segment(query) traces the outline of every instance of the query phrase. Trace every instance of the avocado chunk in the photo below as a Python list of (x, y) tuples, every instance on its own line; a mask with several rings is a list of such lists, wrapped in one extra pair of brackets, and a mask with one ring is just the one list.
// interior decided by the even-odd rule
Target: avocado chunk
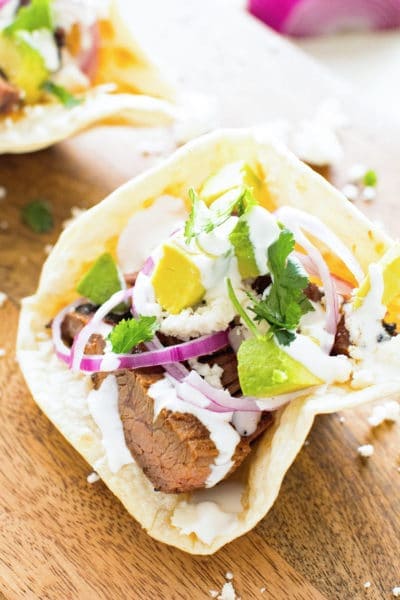
[(323, 382), (300, 363), (291, 357), (275, 343), (272, 337), (254, 337), (246, 340), (240, 345), (237, 357), (239, 380), (243, 394), (260, 398), (293, 392), (313, 386), (319, 385)]
[(27, 40), (23, 38), (23, 32), (16, 32), (12, 36), (4, 33), (0, 33), (0, 68), (4, 73), (10, 82), (23, 92), (24, 100), (27, 103), (34, 103), (38, 101), (43, 93), (41, 87), (48, 77), (49, 73), (45, 65), (45, 61), (39, 52), (29, 44)]
[(201, 280), (201, 272), (188, 255), (178, 248), (169, 244), (165, 244), (163, 248), (163, 254), (156, 267), (152, 278), (152, 282), (156, 298), (160, 305), (171, 314), (177, 314), (183, 309), (194, 305), (200, 301), (206, 292)]
[[(382, 269), (384, 288), (382, 299), (383, 305), (388, 306), (396, 297), (400, 295), (400, 243), (397, 243), (390, 248), (378, 262)], [(363, 281), (356, 293), (354, 301), (354, 308), (360, 307), (371, 288), (370, 275), (368, 274)]]
[(239, 161), (229, 164), (223, 167), (205, 181), (200, 190), (199, 194), (204, 201), (209, 206), (219, 197), (226, 192), (235, 188), (239, 190), (244, 186), (250, 188), (257, 202), (262, 205), (266, 203), (264, 201), (268, 193), (265, 184), (256, 174), (252, 168), (244, 161)]
[(229, 237), (232, 244), (237, 260), (240, 274), (243, 279), (254, 278), (259, 275), (259, 271), (257, 265), (253, 246), (250, 240), (250, 236), (249, 225), (247, 221), (240, 218)]

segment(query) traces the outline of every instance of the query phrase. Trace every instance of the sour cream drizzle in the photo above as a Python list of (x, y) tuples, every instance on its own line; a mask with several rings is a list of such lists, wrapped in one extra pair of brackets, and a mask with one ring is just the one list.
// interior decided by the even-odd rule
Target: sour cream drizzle
[[(202, 407), (206, 401), (200, 393), (195, 394), (193, 388), (184, 384), (175, 384), (166, 375), (164, 378), (151, 385), (147, 393), (154, 401), (154, 419), (164, 409), (176, 412), (193, 414), (209, 430), (210, 438), (214, 443), (218, 451), (218, 455), (210, 467), (211, 471), (205, 483), (206, 487), (211, 487), (223, 479), (234, 464), (232, 458), (240, 438), (239, 434), (231, 424), (232, 413), (214, 413)], [(190, 393), (190, 401), (184, 401)]]
[(251, 245), (252, 243), (256, 264), (258, 269), (261, 274), (265, 274), (268, 272), (267, 265), (267, 249), (279, 236), (280, 230), (276, 220), (269, 212), (260, 206), (254, 206), (248, 214), (247, 221), (249, 228), (249, 234)]
[(115, 376), (109, 375), (102, 383), (98, 390), (92, 390), (88, 396), (88, 405), (90, 414), (101, 432), (102, 440), (102, 444), (104, 448), (109, 468), (112, 473), (117, 473), (121, 467), (134, 462), (130, 452), (125, 442), (123, 428), (119, 413), (118, 404), (118, 388)]

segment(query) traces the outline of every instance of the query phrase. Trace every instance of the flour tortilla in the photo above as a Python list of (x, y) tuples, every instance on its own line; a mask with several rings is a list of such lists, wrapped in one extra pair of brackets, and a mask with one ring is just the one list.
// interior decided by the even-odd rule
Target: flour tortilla
[(107, 123), (130, 124), (138, 126), (161, 126), (169, 124), (177, 117), (174, 87), (160, 72), (156, 65), (152, 63), (134, 39), (131, 32), (120, 15), (120, 4), (124, 0), (111, 0), (108, 20), (100, 21), (101, 38), (99, 54), (99, 65), (93, 86), (83, 93), (75, 94), (84, 101), (74, 108), (67, 108), (57, 101), (37, 104), (25, 107), (21, 116), (15, 120), (10, 117), (0, 118), (0, 153), (16, 153), (31, 152), (48, 147), (96, 124)]
[(261, 438), (240, 473), (246, 486), (242, 499), (243, 509), (234, 527), (227, 533), (219, 535), (211, 544), (204, 544), (195, 534), (185, 535), (171, 523), (174, 513), (190, 495), (172, 495), (154, 492), (151, 484), (136, 464), (126, 465), (115, 475), (109, 471), (101, 442), (100, 432), (88, 414), (86, 400), (91, 380), (86, 376), (71, 373), (53, 354), (50, 341), (43, 341), (44, 324), (76, 296), (75, 287), (87, 267), (104, 251), (114, 252), (119, 235), (129, 219), (144, 203), (168, 193), (184, 199), (190, 186), (199, 186), (208, 176), (228, 163), (242, 159), (251, 164), (259, 163), (265, 174), (267, 185), (276, 205), (286, 204), (308, 211), (326, 222), (354, 252), (364, 269), (370, 262), (378, 259), (392, 242), (327, 182), (277, 143), (260, 138), (257, 130), (222, 130), (202, 137), (188, 144), (159, 166), (123, 185), (102, 202), (84, 214), (63, 233), (44, 265), (37, 294), (23, 301), (17, 348), (21, 367), (35, 400), (62, 433), (92, 466), (135, 518), (152, 537), (194, 554), (211, 554), (230, 541), (250, 530), (270, 509), (277, 496), (284, 476), (303, 444), (317, 414), (333, 412), (400, 393), (400, 384), (386, 383), (355, 391), (345, 386), (331, 386), (292, 402), (277, 413), (275, 423)]

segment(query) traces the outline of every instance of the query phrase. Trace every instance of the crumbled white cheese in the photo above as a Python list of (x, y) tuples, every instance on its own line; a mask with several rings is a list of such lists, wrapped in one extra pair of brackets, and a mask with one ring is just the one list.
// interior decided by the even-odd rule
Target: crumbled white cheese
[(345, 421), (345, 417), (341, 416), (339, 417), (339, 421), (342, 425)]
[(308, 440), (307, 439), (304, 443), (304, 446), (309, 446), (310, 445), (310, 441)]
[(367, 166), (363, 164), (357, 163), (353, 165), (349, 169), (348, 173), (348, 177), (349, 181), (357, 183), (363, 179), (368, 170)]
[(234, 576), (233, 577), (233, 573), (228, 571), (225, 575), (225, 578), (228, 580), (232, 580)]
[(260, 589), (260, 593), (264, 593), (266, 591), (266, 587), (261, 587)]
[(364, 588), (368, 589), (369, 588), (371, 587), (371, 583), (372, 582), (368, 581), (364, 583)]
[(0, 357), (4, 357), (5, 356), (6, 352), (4, 348), (0, 348)]
[(83, 214), (87, 210), (77, 207), (72, 207), (71, 210), (71, 216), (70, 218), (65, 220), (62, 224), (62, 229), (65, 229), (70, 225)]
[(186, 308), (176, 315), (172, 314), (167, 316), (161, 323), (160, 331), (165, 334), (174, 336), (183, 339), (187, 339), (204, 335), (219, 331), (225, 330), (235, 315), (235, 309), (227, 296), (221, 296), (210, 300), (206, 305), (200, 307), (195, 311), (191, 308)]
[(400, 416), (400, 404), (395, 401), (389, 401), (382, 404), (374, 407), (371, 414), (368, 418), (368, 423), (373, 427), (377, 427), (385, 421), (390, 421), (394, 422), (398, 420)]
[(0, 292), (0, 309), (3, 306), (7, 299), (7, 294), (3, 292)]
[(189, 365), (211, 385), (216, 388), (222, 389), (221, 377), (223, 373), (223, 369), (216, 363), (211, 366), (207, 363), (202, 363), (195, 359), (189, 360)]
[(221, 593), (217, 598), (217, 600), (237, 600), (237, 598), (235, 590), (232, 583), (230, 582), (229, 582), (224, 584), (222, 588)]
[(215, 590), (210, 590), (209, 593), (212, 598), (217, 598), (219, 594), (219, 592)]
[(368, 202), (373, 201), (376, 197), (376, 188), (372, 186), (366, 186), (363, 190), (361, 195), (361, 199)]
[(341, 191), (345, 195), (347, 199), (351, 201), (355, 201), (358, 197), (359, 193), (359, 190), (357, 186), (353, 184), (349, 183), (349, 184), (344, 185)]
[(91, 484), (92, 484), (100, 480), (100, 476), (95, 472), (91, 472), (87, 477), (87, 482)]
[(374, 452), (374, 449), (373, 445), (369, 444), (364, 444), (366, 445), (359, 446), (357, 450), (358, 454), (362, 457), (364, 458), (368, 458), (372, 456)]
[(6, 197), (7, 193), (7, 191), (5, 187), (4, 186), (0, 186), (0, 200), (4, 199)]
[(395, 597), (400, 597), (400, 586), (395, 586), (392, 590), (392, 595)]

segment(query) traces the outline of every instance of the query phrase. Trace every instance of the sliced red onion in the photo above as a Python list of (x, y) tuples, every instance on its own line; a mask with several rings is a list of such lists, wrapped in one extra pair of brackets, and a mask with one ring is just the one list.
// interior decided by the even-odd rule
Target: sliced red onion
[(64, 309), (59, 312), (52, 322), (52, 339), (56, 354), (59, 358), (65, 362), (70, 366), (71, 356), (71, 349), (66, 346), (62, 339), (61, 326), (65, 316), (74, 309), (82, 303), (82, 300), (77, 300), (67, 305)]
[(149, 276), (151, 275), (154, 269), (154, 265), (155, 266), (153, 258), (151, 256), (147, 258), (141, 270), (141, 271), (144, 275)]
[(83, 47), (77, 57), (77, 63), (82, 72), (88, 76), (90, 80), (94, 80), (98, 66), (98, 62), (100, 42), (100, 36), (97, 22), (89, 26), (81, 25), (81, 37), (87, 45), (87, 47)]
[[(295, 256), (302, 265), (306, 271), (309, 275), (318, 277), (319, 275), (318, 271), (314, 263), (308, 255), (298, 252), (294, 252)], [(347, 282), (331, 274), (335, 287), (337, 294), (344, 296), (350, 296), (354, 289), (354, 286)]]
[(320, 219), (301, 210), (287, 206), (283, 206), (275, 212), (275, 217), (290, 229), (300, 229), (310, 234), (321, 241), (334, 254), (341, 260), (353, 275), (359, 284), (364, 278), (363, 270), (357, 260), (351, 252), (343, 243)]
[(81, 363), (84, 353), (85, 347), (92, 333), (95, 333), (96, 329), (105, 316), (112, 311), (113, 308), (124, 302), (131, 297), (133, 288), (128, 288), (130, 289), (121, 290), (113, 294), (94, 314), (90, 321), (79, 333), (74, 340), (72, 348), (71, 369), (79, 372)]
[[(168, 363), (163, 365), (166, 372), (170, 374), (176, 380), (180, 381), (189, 374), (189, 370), (182, 364), (180, 362), (176, 363)], [(164, 347), (156, 335), (151, 341), (145, 343), (146, 348), (149, 350), (159, 350), (164, 348)]]

